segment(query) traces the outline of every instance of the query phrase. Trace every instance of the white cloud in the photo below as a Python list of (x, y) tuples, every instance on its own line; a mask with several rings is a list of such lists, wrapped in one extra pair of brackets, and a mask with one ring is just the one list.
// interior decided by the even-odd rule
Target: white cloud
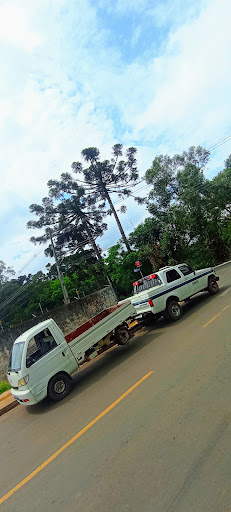
[[(26, 230), (25, 225), (30, 216), (28, 209), (29, 204), (40, 201), (47, 192), (46, 183), (49, 178), (58, 177), (62, 171), (69, 170), (72, 161), (78, 159), (83, 148), (92, 145), (99, 147), (103, 157), (108, 156), (115, 141), (138, 146), (139, 167), (143, 173), (157, 153), (174, 153), (185, 149), (192, 144), (209, 144), (231, 131), (230, 114), (230, 99), (231, 73), (229, 65), (231, 44), (230, 26), (231, 5), (228, 0), (192, 3), (179, 1), (155, 4), (154, 9), (146, 0), (137, 4), (128, 0), (115, 4), (115, 33), (102, 13), (110, 13), (111, 3), (106, 0), (98, 2), (103, 8), (100, 15), (96, 3), (85, 0), (70, 4), (64, 0), (5, 1), (0, 4), (0, 61), (1, 73), (4, 78), (0, 84), (1, 187), (0, 198), (3, 232), (0, 258), (12, 264), (14, 255), (18, 254), (17, 247), (8, 244), (19, 240), (24, 249), (34, 251), (30, 243), (21, 241), (34, 234)], [(210, 164), (208, 175), (213, 175), (231, 150), (225, 145), (220, 147)], [(132, 12), (133, 28), (120, 33), (120, 18)], [(133, 202), (129, 200), (129, 212), (121, 217), (126, 229), (131, 227), (130, 218), (136, 215)], [(115, 227), (109, 228), (104, 241), (117, 237)], [(129, 44), (134, 53), (132, 58), (126, 59), (126, 49)], [(149, 38), (145, 46), (145, 36), (149, 29)], [(9, 228), (4, 226), (9, 218)], [(143, 53), (138, 50), (144, 44)], [(110, 218), (109, 226), (114, 226)]]
[(214, 124), (215, 118), (220, 131), (219, 135), (224, 134), (224, 122), (226, 129), (230, 122), (230, 105), (228, 99), (231, 83), (231, 75), (228, 63), (230, 58), (231, 40), (230, 25), (229, 21), (231, 16), (231, 3), (227, 0), (220, 1), (214, 0), (201, 13), (197, 20), (183, 26), (170, 36), (166, 54), (154, 60), (153, 65), (154, 73), (159, 84), (158, 90), (154, 92), (153, 99), (146, 107), (144, 112), (137, 116), (136, 123), (137, 131), (144, 130), (151, 126), (157, 126), (161, 132), (168, 130), (176, 130), (198, 134), (202, 137), (202, 141), (210, 138), (214, 132)]
[(37, 31), (33, 31), (29, 26), (30, 21), (29, 18), (28, 13), (31, 2), (24, 0), (20, 2), (13, 0), (9, 1), (6, 1), (0, 5), (0, 39), (2, 40), (21, 47), (27, 51), (32, 51), (37, 45), (41, 43), (41, 37)]

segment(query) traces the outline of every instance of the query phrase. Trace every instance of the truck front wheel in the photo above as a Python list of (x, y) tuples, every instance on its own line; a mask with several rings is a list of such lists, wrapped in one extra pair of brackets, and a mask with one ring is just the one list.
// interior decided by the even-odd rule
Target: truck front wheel
[(179, 320), (182, 316), (182, 308), (180, 304), (177, 301), (173, 300), (172, 301), (170, 300), (167, 304), (166, 309), (166, 313), (170, 320), (175, 321)]
[(214, 295), (215, 294), (219, 291), (219, 286), (217, 282), (215, 277), (210, 277), (208, 281), (208, 291), (210, 295)]
[(66, 397), (69, 393), (71, 387), (71, 383), (70, 379), (67, 375), (63, 374), (56, 374), (51, 380), (48, 387), (48, 396), (54, 401), (59, 401)]

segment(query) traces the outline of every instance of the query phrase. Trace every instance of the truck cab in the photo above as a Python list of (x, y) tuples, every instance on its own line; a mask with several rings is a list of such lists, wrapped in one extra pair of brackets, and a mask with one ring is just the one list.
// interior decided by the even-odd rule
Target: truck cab
[(10, 358), (7, 376), (9, 382), (12, 388), (11, 392), (15, 399), (24, 404), (31, 405), (37, 403), (47, 396), (47, 388), (49, 380), (59, 371), (66, 372), (71, 375), (78, 365), (61, 331), (55, 322), (51, 318), (28, 330), (19, 337), (14, 343)]

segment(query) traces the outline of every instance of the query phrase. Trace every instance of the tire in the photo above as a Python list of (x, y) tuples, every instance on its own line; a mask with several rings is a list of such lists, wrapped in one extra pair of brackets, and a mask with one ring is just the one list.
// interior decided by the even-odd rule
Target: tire
[(71, 385), (71, 381), (69, 377), (67, 375), (63, 374), (56, 374), (51, 380), (48, 387), (48, 395), (52, 400), (57, 402), (60, 401), (68, 395), (70, 391)]
[(170, 320), (170, 316), (168, 315), (167, 310), (164, 310), (162, 313), (163, 318), (167, 320)]
[(210, 295), (215, 295), (219, 290), (219, 286), (215, 278), (214, 277), (210, 277), (208, 281), (208, 291)]
[(119, 346), (120, 345), (127, 345), (129, 342), (130, 338), (130, 334), (128, 330), (125, 326), (121, 326), (116, 330), (115, 339)]
[(175, 321), (179, 320), (182, 316), (182, 308), (180, 304), (175, 300), (171, 300), (167, 303), (166, 312), (167, 315), (171, 321)]

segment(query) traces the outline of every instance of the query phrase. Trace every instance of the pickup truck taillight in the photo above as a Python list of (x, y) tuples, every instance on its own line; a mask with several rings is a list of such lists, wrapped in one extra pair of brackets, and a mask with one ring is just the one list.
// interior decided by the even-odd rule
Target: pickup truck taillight
[(154, 305), (153, 301), (151, 299), (148, 301), (150, 306), (153, 307)]

